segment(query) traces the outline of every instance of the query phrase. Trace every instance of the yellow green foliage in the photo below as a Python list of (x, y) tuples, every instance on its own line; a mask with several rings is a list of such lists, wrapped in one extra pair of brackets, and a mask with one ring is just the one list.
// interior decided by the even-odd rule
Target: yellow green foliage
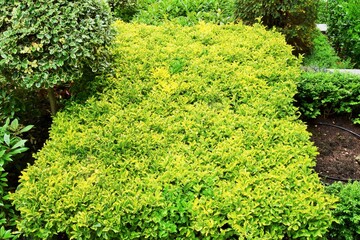
[(325, 194), (317, 176), (312, 171), (316, 149), (311, 143), (305, 125), (295, 119), (296, 110), (292, 105), (292, 98), (296, 90), (295, 80), (299, 74), (299, 62), (291, 53), (291, 49), (279, 33), (266, 31), (262, 26), (227, 25), (223, 26), (202, 23), (192, 27), (182, 27), (168, 23), (161, 26), (150, 26), (116, 22), (117, 36), (114, 51), (116, 62), (113, 76), (108, 78), (108, 87), (98, 100), (91, 99), (84, 105), (74, 105), (54, 118), (49, 141), (37, 155), (35, 164), (22, 173), (20, 188), (11, 196), (22, 218), (18, 226), (27, 236), (47, 238), (63, 231), (72, 239), (282, 239), (286, 236), (292, 238), (316, 239), (324, 235), (332, 220), (330, 209), (335, 201)]

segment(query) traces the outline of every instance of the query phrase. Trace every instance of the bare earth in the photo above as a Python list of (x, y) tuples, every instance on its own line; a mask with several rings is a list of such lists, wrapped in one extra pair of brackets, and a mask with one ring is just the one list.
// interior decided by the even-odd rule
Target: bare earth
[[(315, 170), (319, 175), (323, 182), (327, 184), (336, 181), (343, 181), (360, 180), (360, 125), (354, 125), (348, 117), (340, 116), (335, 117), (327, 117), (329, 118), (320, 117), (307, 123), (308, 127), (308, 131), (312, 133), (311, 139), (318, 149), (319, 153)], [(354, 132), (352, 133), (348, 132), (347, 130)], [(345, 128), (345, 130), (340, 128)]]

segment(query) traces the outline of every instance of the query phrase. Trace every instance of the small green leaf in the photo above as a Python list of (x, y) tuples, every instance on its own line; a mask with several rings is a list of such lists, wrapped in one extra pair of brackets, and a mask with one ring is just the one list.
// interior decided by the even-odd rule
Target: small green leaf
[(20, 133), (23, 133), (28, 131), (33, 128), (34, 125), (29, 125), (20, 130)]
[(18, 141), (15, 145), (13, 145), (11, 149), (15, 149), (21, 147), (23, 147), (25, 143), (27, 140), (22, 140)]
[(14, 150), (10, 152), (13, 156), (14, 155), (27, 151), (29, 149), (26, 147), (21, 147), (23, 148), (19, 148)]
[(10, 123), (10, 119), (8, 118), (7, 117), (4, 127), (6, 129)]
[(6, 145), (10, 146), (10, 135), (8, 134), (4, 134), (4, 141)]
[(18, 121), (19, 120), (15, 119), (11, 122), (10, 128), (11, 127), (12, 130), (16, 130), (18, 127), (19, 126)]

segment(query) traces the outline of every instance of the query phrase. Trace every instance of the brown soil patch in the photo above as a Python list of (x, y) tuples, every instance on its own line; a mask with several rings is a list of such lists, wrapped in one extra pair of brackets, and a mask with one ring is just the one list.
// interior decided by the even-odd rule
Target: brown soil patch
[(317, 157), (317, 163), (315, 169), (324, 183), (331, 183), (335, 181), (342, 181), (346, 182), (350, 180), (360, 180), (360, 125), (354, 125), (349, 118), (342, 116), (338, 116), (336, 117), (330, 117), (326, 118), (322, 117), (316, 119), (308, 122), (308, 131), (312, 133), (311, 139), (318, 149), (319, 153)]

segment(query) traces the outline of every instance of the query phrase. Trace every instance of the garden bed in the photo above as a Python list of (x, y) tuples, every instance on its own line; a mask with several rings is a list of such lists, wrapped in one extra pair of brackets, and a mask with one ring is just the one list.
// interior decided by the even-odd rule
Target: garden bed
[(343, 129), (336, 127), (337, 126), (347, 129), (359, 135), (360, 133), (360, 125), (354, 125), (348, 117), (344, 116), (327, 117), (319, 117), (315, 120), (308, 122), (308, 129), (312, 134), (312, 140), (318, 149), (319, 153), (315, 170), (319, 175), (324, 183), (328, 184), (337, 181), (342, 181), (346, 182), (350, 180), (360, 180), (360, 139), (352, 133)]

